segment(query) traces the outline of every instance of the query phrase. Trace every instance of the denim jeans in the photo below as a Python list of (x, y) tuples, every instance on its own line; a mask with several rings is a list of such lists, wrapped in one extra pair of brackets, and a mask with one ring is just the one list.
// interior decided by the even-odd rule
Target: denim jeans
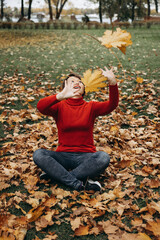
[(76, 190), (78, 190), (82, 184), (82, 180), (86, 179), (89, 177), (93, 177), (97, 176), (101, 173), (108, 167), (110, 160), (110, 158), (108, 154), (102, 151), (94, 152), (95, 153), (75, 152), (57, 152), (44, 149), (39, 149), (35, 151), (33, 155), (33, 159), (36, 165), (44, 171), (52, 179), (57, 180), (66, 185), (71, 187)]

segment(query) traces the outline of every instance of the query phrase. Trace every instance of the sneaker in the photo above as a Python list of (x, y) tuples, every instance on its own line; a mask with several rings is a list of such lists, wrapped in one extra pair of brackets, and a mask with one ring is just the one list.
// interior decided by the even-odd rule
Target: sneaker
[(49, 175), (46, 175), (48, 174), (44, 172), (40, 174), (40, 179), (43, 180), (49, 180), (50, 179)]
[(100, 183), (98, 181), (94, 181), (90, 179), (88, 180), (87, 181), (85, 185), (85, 190), (89, 191), (90, 190), (96, 191), (100, 191), (102, 187)]

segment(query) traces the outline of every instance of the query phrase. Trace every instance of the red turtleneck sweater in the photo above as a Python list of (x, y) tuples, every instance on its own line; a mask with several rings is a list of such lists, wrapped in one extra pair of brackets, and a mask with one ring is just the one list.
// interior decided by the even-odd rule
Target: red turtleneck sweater
[(45, 115), (52, 116), (55, 120), (57, 125), (58, 131), (58, 135), (59, 143), (58, 147), (56, 151), (63, 152), (96, 152), (96, 149), (94, 145), (93, 136), (93, 130), (94, 122), (96, 117), (101, 116), (108, 114), (116, 108), (119, 100), (118, 89), (117, 85), (109, 86), (109, 101), (100, 102), (92, 101), (88, 102), (84, 101), (82, 97), (78, 99), (69, 98), (68, 100), (59, 101), (56, 99), (56, 95), (49, 96), (42, 99), (38, 102), (37, 107), (40, 112)]

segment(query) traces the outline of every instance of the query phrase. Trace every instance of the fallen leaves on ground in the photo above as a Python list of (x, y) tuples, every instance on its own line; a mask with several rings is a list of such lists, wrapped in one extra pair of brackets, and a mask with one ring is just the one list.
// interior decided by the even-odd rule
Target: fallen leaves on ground
[[(30, 83), (30, 81), (21, 76), (14, 75), (13, 77), (4, 77), (3, 82), (1, 100), (1, 111), (0, 120), (3, 124), (4, 130), (3, 147), (1, 151), (0, 182), (1, 195), (0, 202), (1, 209), (0, 216), (0, 239), (16, 239), (23, 240), (30, 228), (34, 228), (38, 232), (45, 232), (48, 227), (54, 225), (69, 224), (74, 236), (98, 235), (105, 232), (109, 240), (124, 240), (128, 239), (149, 240), (159, 240), (160, 236), (160, 223), (159, 219), (160, 213), (160, 203), (159, 199), (160, 177), (159, 166), (160, 160), (159, 137), (159, 130), (158, 99), (154, 87), (154, 83), (149, 83), (145, 79), (141, 85), (139, 82), (135, 88), (128, 92), (120, 84), (119, 91), (124, 93), (120, 95), (120, 103), (118, 108), (108, 116), (100, 117), (95, 124), (94, 134), (95, 144), (98, 150), (102, 150), (108, 152), (111, 156), (111, 162), (106, 172), (101, 175), (99, 179), (102, 185), (102, 192), (98, 193), (88, 192), (79, 192), (70, 190), (65, 190), (56, 183), (39, 179), (40, 171), (33, 162), (32, 156), (34, 151), (39, 148), (56, 149), (58, 137), (55, 123), (51, 117), (47, 118), (43, 116), (36, 110), (35, 106), (38, 99), (49, 95), (59, 90), (59, 86), (55, 88), (50, 82), (40, 83), (33, 79), (33, 87), (27, 87), (23, 82)], [(103, 90), (95, 95), (91, 95), (91, 99), (96, 98), (106, 99), (106, 90)], [(46, 232), (45, 239), (57, 239), (58, 237), (56, 232)], [(14, 208), (19, 212), (19, 216), (14, 214)], [(12, 185), (16, 190), (12, 192)], [(130, 108), (134, 106), (134, 111)], [(39, 239), (37, 235), (34, 239)], [(18, 108), (19, 103), (21, 107)]]

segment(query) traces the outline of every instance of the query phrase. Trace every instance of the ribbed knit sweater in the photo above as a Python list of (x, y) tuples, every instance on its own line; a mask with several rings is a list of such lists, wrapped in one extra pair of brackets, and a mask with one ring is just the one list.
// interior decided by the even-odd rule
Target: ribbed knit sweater
[(94, 146), (93, 135), (93, 130), (94, 124), (96, 117), (101, 116), (108, 114), (116, 108), (118, 104), (119, 98), (118, 89), (117, 85), (111, 86), (110, 84), (109, 89), (109, 100), (102, 102), (93, 101), (87, 102), (82, 97), (77, 99), (70, 98), (65, 100), (59, 101), (57, 100), (56, 95), (49, 96), (42, 99), (38, 102), (37, 107), (40, 112), (45, 115), (52, 116), (55, 120), (57, 125), (58, 131), (58, 146), (56, 151), (61, 152), (96, 152), (96, 147)]

